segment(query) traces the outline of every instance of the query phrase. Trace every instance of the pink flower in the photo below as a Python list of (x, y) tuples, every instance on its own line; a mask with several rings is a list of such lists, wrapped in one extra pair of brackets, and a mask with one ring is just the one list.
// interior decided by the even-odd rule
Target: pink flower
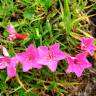
[(8, 33), (9, 31), (9, 35), (8, 39), (12, 41), (13, 40), (17, 39), (22, 40), (28, 37), (26, 36), (28, 35), (24, 34), (17, 33), (15, 29), (11, 23), (7, 28)]
[(87, 54), (87, 53), (84, 52), (84, 53), (77, 54), (76, 57), (74, 57), (68, 56), (67, 59), (69, 65), (66, 71), (68, 73), (73, 72), (78, 76), (76, 77), (80, 77), (81, 76), (83, 71), (85, 70), (83, 69), (89, 68), (93, 65), (90, 63), (89, 62), (86, 58)]
[(16, 75), (16, 65), (18, 62), (16, 57), (11, 58), (10, 56), (9, 58), (9, 55), (5, 47), (2, 47), (3, 55), (5, 56), (0, 56), (0, 69), (4, 69), (7, 68), (7, 73), (9, 77), (15, 77)]
[(94, 38), (93, 37), (89, 38), (83, 37), (81, 40), (81, 50), (83, 50), (87, 52), (91, 55), (93, 55), (95, 50), (96, 50), (96, 46), (92, 43), (94, 43)]
[(17, 55), (18, 59), (22, 65), (23, 67), (23, 72), (27, 72), (29, 70), (33, 68), (37, 68), (38, 69), (42, 68), (42, 65), (38, 63), (37, 64), (38, 54), (37, 49), (33, 47), (35, 46), (32, 45), (28, 46), (28, 47), (25, 52), (19, 53)]
[(47, 46), (42, 46), (38, 47), (38, 51), (39, 55), (38, 63), (40, 63), (40, 64), (48, 66), (48, 67), (52, 72), (56, 71), (58, 61), (66, 58), (67, 54), (62, 51), (58, 48), (61, 46), (57, 43), (51, 46), (50, 47), (49, 49)]

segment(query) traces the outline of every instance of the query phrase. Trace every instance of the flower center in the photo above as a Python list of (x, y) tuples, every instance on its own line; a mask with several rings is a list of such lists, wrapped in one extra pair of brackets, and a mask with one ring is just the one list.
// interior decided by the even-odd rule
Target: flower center
[(83, 48), (84, 49), (88, 48), (84, 45)]
[(30, 61), (34, 58), (31, 56), (29, 56), (28, 59)]
[(88, 45), (88, 43), (83, 43), (85, 44), (82, 44), (83, 49), (86, 49)]
[(76, 65), (80, 63), (81, 62), (77, 59), (74, 59), (74, 64), (76, 64)]
[(46, 58), (50, 59), (53, 59), (54, 57), (52, 52), (50, 50), (48, 53), (48, 57)]

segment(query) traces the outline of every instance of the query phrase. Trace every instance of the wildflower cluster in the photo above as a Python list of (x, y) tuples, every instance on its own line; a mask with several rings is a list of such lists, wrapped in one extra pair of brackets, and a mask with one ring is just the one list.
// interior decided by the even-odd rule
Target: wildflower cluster
[[(13, 57), (10, 57), (9, 54), (4, 46), (0, 46), (1, 49), (3, 53), (3, 56), (0, 56), (0, 69), (5, 69), (5, 68), (7, 69), (7, 73), (9, 77), (15, 77), (16, 75), (16, 67), (18, 64), (22, 65), (22, 68), (23, 72), (27, 72), (32, 69), (34, 68), (39, 69), (40, 69), (44, 66), (46, 66), (51, 70), (49, 71), (55, 72), (57, 68), (58, 64), (59, 61), (65, 59), (67, 60), (68, 64), (68, 68), (66, 69), (66, 73), (74, 72), (77, 76), (78, 77), (80, 77), (85, 69), (88, 68), (89, 68), (93, 65), (87, 60), (87, 56), (90, 55), (92, 56), (93, 55), (95, 50), (96, 50), (96, 46), (92, 43), (94, 43), (94, 39), (92, 36), (91, 38), (83, 37), (81, 40), (81, 46), (80, 46), (82, 51), (83, 52), (78, 54), (74, 57), (70, 56), (70, 55), (65, 52), (64, 53), (61, 49), (60, 51), (60, 47), (59, 43), (56, 43), (50, 46), (51, 47), (44, 46), (40, 46), (37, 48), (33, 46), (35, 45), (30, 44), (27, 49), (23, 52), (19, 53), (15, 53), (17, 54)], [(10, 34), (8, 38), (10, 39), (8, 40), (13, 40), (18, 38), (17, 34), (18, 34), (13, 27), (11, 24), (10, 26), (8, 26), (7, 30)], [(18, 39), (23, 39), (28, 35), (23, 34), (19, 34), (22, 37)]]

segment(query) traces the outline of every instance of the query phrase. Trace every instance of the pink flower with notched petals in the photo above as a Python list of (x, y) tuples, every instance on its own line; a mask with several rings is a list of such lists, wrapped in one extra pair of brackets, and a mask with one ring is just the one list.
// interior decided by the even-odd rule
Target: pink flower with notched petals
[(17, 53), (18, 62), (19, 60), (20, 62), (21, 63), (23, 68), (23, 72), (27, 72), (29, 70), (33, 68), (37, 68), (38, 69), (42, 68), (42, 65), (38, 63), (37, 64), (38, 55), (39, 57), (38, 52), (36, 48), (35, 49), (33, 45), (29, 45), (25, 52), (19, 53)]
[(3, 53), (4, 56), (0, 56), (0, 69), (4, 69), (7, 68), (7, 75), (10, 77), (15, 77), (16, 75), (16, 65), (18, 62), (16, 57), (11, 57), (13, 58), (9, 57), (9, 55), (5, 47), (0, 48), (2, 49)]
[(88, 68), (89, 68), (93, 65), (85, 58), (87, 57), (87, 53), (84, 52), (84, 53), (77, 54), (76, 57), (67, 56), (69, 57), (67, 57), (67, 61), (69, 65), (66, 71), (68, 73), (73, 72), (78, 76), (76, 77), (80, 77), (85, 69)]
[(95, 50), (96, 50), (96, 46), (92, 43), (94, 43), (94, 38), (93, 37), (89, 38), (83, 37), (81, 40), (81, 50), (83, 50), (87, 52), (91, 55), (93, 55)]
[(48, 67), (52, 72), (56, 71), (58, 61), (66, 58), (67, 54), (62, 51), (58, 48), (61, 46), (57, 43), (53, 45), (48, 48), (47, 46), (39, 46), (38, 49), (39, 56), (38, 63), (40, 63), (40, 64), (48, 66)]
[(7, 31), (9, 32), (9, 36), (8, 39), (12, 41), (13, 40), (17, 40), (15, 39), (22, 40), (23, 40), (28, 37), (26, 36), (28, 35), (24, 34), (17, 33), (15, 29), (11, 23), (9, 26), (8, 24)]

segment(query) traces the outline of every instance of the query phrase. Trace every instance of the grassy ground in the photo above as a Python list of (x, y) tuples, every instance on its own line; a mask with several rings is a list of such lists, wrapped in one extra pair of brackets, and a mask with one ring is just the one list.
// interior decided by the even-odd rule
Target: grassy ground
[[(62, 50), (67, 52), (73, 56), (80, 52), (81, 51), (77, 48), (80, 43), (80, 38), (84, 36), (90, 37), (94, 33), (95, 27), (96, 26), (93, 21), (93, 17), (95, 18), (94, 10), (96, 11), (96, 1), (94, 0), (82, 0), (0, 0), (0, 44), (5, 45), (8, 50), (10, 54), (10, 56), (14, 56), (16, 52), (21, 52), (31, 43), (35, 45), (35, 46), (44, 45), (50, 46), (50, 45), (55, 43), (56, 42), (60, 43), (61, 47)], [(67, 66), (65, 59), (61, 61), (56, 72), (53, 73), (49, 71), (50, 70), (46, 67), (45, 67), (41, 70), (37, 70), (35, 69), (31, 70), (27, 73), (23, 73), (19, 67), (17, 69), (18, 76), (16, 78), (8, 79), (6, 74), (6, 70), (0, 70), (0, 95), (3, 96), (68, 96), (68, 94), (74, 94), (75, 88), (78, 88), (77, 92), (81, 90), (85, 83), (86, 80), (86, 83), (88, 79), (92, 73), (88, 70), (86, 70), (86, 71), (82, 77), (78, 78), (73, 74), (67, 74), (66, 75), (65, 70)], [(28, 39), (24, 40), (21, 40), (9, 41), (5, 38), (9, 35), (6, 30), (7, 25), (11, 22), (19, 33), (24, 33), (28, 34)], [(76, 96), (80, 96), (78, 94), (78, 92)], [(92, 79), (96, 79), (95, 77)], [(69, 96), (73, 96), (75, 95), (71, 95)]]

